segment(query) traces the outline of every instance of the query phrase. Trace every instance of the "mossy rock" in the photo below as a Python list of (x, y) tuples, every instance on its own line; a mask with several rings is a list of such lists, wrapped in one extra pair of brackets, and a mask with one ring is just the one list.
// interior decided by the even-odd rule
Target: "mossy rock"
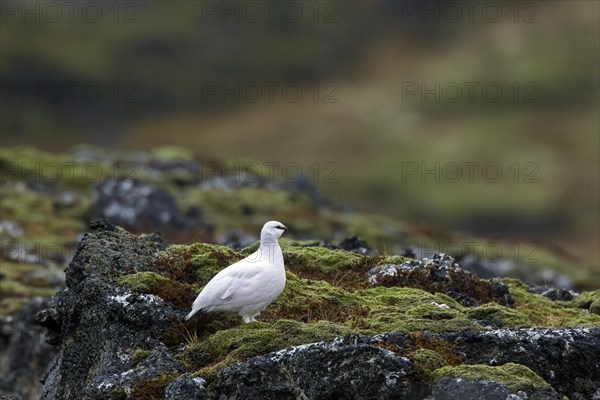
[(155, 272), (146, 271), (125, 275), (117, 279), (117, 284), (127, 288), (135, 293), (148, 294), (156, 295), (180, 308), (185, 308), (191, 305), (197, 294), (195, 289), (192, 285), (172, 280)]
[(197, 243), (190, 245), (179, 245), (171, 246), (163, 251), (161, 251), (151, 267), (152, 270), (164, 274), (173, 280), (196, 285), (200, 287), (205, 285), (209, 280), (221, 270), (243, 258), (243, 256), (227, 247), (223, 246), (204, 243)]
[(589, 310), (589, 312), (600, 316), (600, 288), (599, 290), (581, 293), (572, 303), (574, 307), (585, 309)]
[(341, 288), (333, 286), (327, 282), (303, 279), (291, 272), (286, 271), (286, 287), (277, 300), (266, 309), (261, 319), (273, 321), (280, 319), (292, 319), (296, 320), (304, 318), (311, 322), (322, 320), (345, 323), (367, 315), (369, 310), (351, 293)]
[(141, 293), (150, 294), (160, 286), (169, 283), (171, 280), (155, 272), (146, 271), (122, 276), (117, 280), (117, 284), (125, 287), (136, 293)]
[[(336, 280), (336, 274), (345, 271), (363, 271), (365, 265), (379, 263), (382, 257), (367, 257), (346, 251), (315, 247), (313, 242), (298, 242), (286, 241), (281, 244), (287, 254), (297, 254), (287, 274), (287, 285), (280, 297), (264, 311), (259, 320), (267, 322), (275, 322), (281, 319), (334, 322), (348, 327), (359, 333), (376, 334), (393, 331), (409, 331), (455, 332), (467, 329), (476, 330), (485, 329), (477, 322), (488, 321), (504, 327), (513, 328), (540, 326), (596, 326), (600, 324), (600, 318), (568, 304), (561, 304), (528, 292), (526, 286), (515, 280), (507, 280), (512, 292), (516, 292), (516, 308), (510, 308), (491, 303), (476, 307), (465, 307), (447, 295), (409, 287), (376, 287), (354, 290), (346, 286), (341, 278)], [(172, 246), (159, 253), (149, 272), (143, 272), (119, 278), (119, 283), (137, 292), (155, 294), (183, 309), (187, 309), (201, 288), (219, 271), (242, 258), (251, 248), (236, 252), (224, 246), (199, 243), (187, 246)]]
[(481, 330), (481, 326), (471, 321), (462, 312), (462, 306), (447, 295), (439, 293), (433, 294), (420, 289), (392, 287), (378, 287), (356, 291), (355, 294), (360, 303), (366, 305), (370, 311), (361, 326), (361, 332), (369, 334), (376, 334), (393, 331), (420, 331), (429, 330), (435, 332), (446, 332), (461, 331), (466, 329)]
[[(519, 312), (527, 316), (535, 325), (543, 327), (600, 327), (600, 315), (593, 313), (589, 313), (578, 307), (587, 304), (592, 298), (596, 298), (593, 292), (584, 293), (577, 299), (571, 303), (553, 301), (545, 297), (529, 292), (527, 285), (515, 279), (506, 279), (502, 280), (509, 286), (511, 294), (515, 300), (514, 309)], [(585, 296), (580, 300), (581, 296)]]
[(433, 320), (437, 320), (441, 321), (454, 319), (463, 313), (460, 312), (449, 307), (445, 307), (437, 305), (431, 304), (421, 304), (410, 308), (406, 311), (406, 315), (410, 317), (424, 318)]
[(433, 350), (422, 348), (406, 354), (407, 356), (412, 362), (414, 369), (410, 379), (415, 382), (423, 383), (427, 383), (432, 380), (434, 371), (448, 365), (447, 363), (440, 354)]
[(470, 318), (478, 320), (494, 322), (502, 327), (511, 328), (521, 328), (534, 326), (534, 324), (527, 315), (513, 309), (493, 303), (489, 303), (478, 307), (469, 308), (465, 308), (465, 312)]
[[(309, 247), (320, 247), (321, 242), (317, 240), (294, 240), (283, 237), (279, 239), (280, 246), (284, 255), (291, 251)], [(240, 252), (245, 256), (247, 256), (258, 250), (260, 245), (260, 241), (256, 241), (256, 242), (243, 248)]]
[(308, 324), (289, 320), (280, 320), (272, 324), (261, 322), (244, 325), (234, 328), (217, 332), (200, 342), (193, 344), (185, 350), (184, 358), (191, 367), (197, 369), (207, 367), (212, 364), (220, 363), (222, 365), (275, 351), (297, 345), (328, 340), (352, 332), (349, 328), (329, 322), (323, 321), (312, 324)]
[(332, 250), (321, 247), (306, 247), (302, 248), (294, 247), (289, 247), (284, 255), (291, 269), (296, 270), (316, 270), (322, 272), (338, 271), (344, 269), (349, 269), (361, 265), (365, 260), (365, 256), (350, 252), (341, 250)]
[(546, 390), (551, 389), (551, 386), (534, 372), (523, 365), (511, 363), (508, 363), (501, 366), (491, 366), (479, 364), (475, 365), (470, 365), (448, 366), (435, 370), (433, 374), (435, 380), (448, 376), (455, 378), (462, 378), (466, 380), (474, 382), (479, 381), (492, 381), (503, 385), (514, 392), (523, 391), (529, 394), (538, 390)]

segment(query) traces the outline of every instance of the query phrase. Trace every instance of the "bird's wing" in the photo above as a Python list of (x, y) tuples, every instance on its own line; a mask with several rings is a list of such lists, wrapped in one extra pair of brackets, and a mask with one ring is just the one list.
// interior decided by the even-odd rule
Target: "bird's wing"
[(232, 279), (230, 277), (228, 284), (228, 285), (223, 293), (220, 297), (221, 300), (225, 300), (226, 299), (232, 297), (238, 285), (232, 285), (231, 283)]
[(235, 263), (221, 271), (211, 279), (198, 296), (194, 303), (194, 307), (205, 308), (209, 308), (213, 306), (223, 304), (234, 298), (236, 292), (242, 283), (251, 279), (265, 269), (259, 263), (249, 262), (246, 258)]

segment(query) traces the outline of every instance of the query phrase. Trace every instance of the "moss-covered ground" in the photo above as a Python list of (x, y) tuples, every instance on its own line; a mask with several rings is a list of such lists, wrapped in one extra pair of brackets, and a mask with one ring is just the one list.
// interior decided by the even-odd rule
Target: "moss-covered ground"
[[(370, 257), (339, 250), (331, 250), (305, 243), (283, 241), (284, 258), (288, 260), (287, 283), (284, 292), (257, 319), (261, 322), (245, 325), (237, 315), (200, 315), (171, 331), (167, 340), (170, 345), (186, 345), (184, 359), (188, 367), (198, 375), (211, 379), (219, 368), (234, 362), (295, 345), (326, 340), (349, 333), (356, 333), (373, 335), (388, 332), (409, 332), (412, 344), (401, 350), (415, 365), (413, 380), (423, 382), (431, 381), (434, 369), (460, 365), (461, 359), (446, 342), (420, 334), (425, 331), (442, 333), (469, 330), (485, 330), (488, 326), (509, 328), (580, 326), (600, 326), (600, 316), (584, 310), (597, 299), (597, 292), (586, 293), (575, 302), (557, 302), (527, 291), (527, 286), (516, 280), (505, 279), (515, 300), (514, 307), (508, 307), (492, 302), (475, 307), (464, 307), (448, 295), (411, 287), (369, 287), (365, 268), (390, 261), (384, 257)], [(117, 283), (137, 292), (155, 294), (186, 311), (203, 285), (221, 269), (245, 256), (254, 249), (253, 245), (239, 253), (221, 245), (196, 244), (188, 246), (173, 246), (160, 253), (151, 270), (120, 277)], [(352, 280), (352, 285), (340, 278), (344, 271), (361, 271)], [(491, 369), (504, 377), (515, 369)]]

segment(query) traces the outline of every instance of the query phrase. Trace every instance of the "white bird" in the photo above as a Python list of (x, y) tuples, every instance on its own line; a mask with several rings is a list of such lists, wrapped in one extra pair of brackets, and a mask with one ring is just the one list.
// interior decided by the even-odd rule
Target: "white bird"
[(192, 310), (184, 319), (189, 320), (193, 315), (200, 311), (211, 313), (216, 312), (237, 312), (243, 319), (245, 323), (256, 322), (255, 317), (259, 314), (280, 295), (284, 288), (286, 283), (283, 254), (277, 239), (288, 229), (278, 221), (269, 221), (262, 227), (259, 249), (249, 256), (225, 268), (212, 278), (202, 290), (192, 305)]

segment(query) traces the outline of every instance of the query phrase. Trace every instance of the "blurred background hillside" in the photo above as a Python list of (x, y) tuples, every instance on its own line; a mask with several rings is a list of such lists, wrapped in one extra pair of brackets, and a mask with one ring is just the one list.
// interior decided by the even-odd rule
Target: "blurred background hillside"
[(332, 200), (361, 211), (382, 214), (409, 221), (421, 221), (441, 229), (545, 243), (560, 249), (591, 271), (598, 272), (600, 223), (599, 120), (599, 3), (594, 1), (480, 2), (347, 1), (257, 2), (150, 1), (136, 2), (36, 2), (2, 1), (0, 38), (2, 86), (1, 138), (3, 147), (27, 145), (58, 153), (83, 143), (118, 149), (146, 149), (163, 145), (177, 145), (208, 159), (257, 160), (272, 166), (279, 179), (293, 180), (298, 170)]

